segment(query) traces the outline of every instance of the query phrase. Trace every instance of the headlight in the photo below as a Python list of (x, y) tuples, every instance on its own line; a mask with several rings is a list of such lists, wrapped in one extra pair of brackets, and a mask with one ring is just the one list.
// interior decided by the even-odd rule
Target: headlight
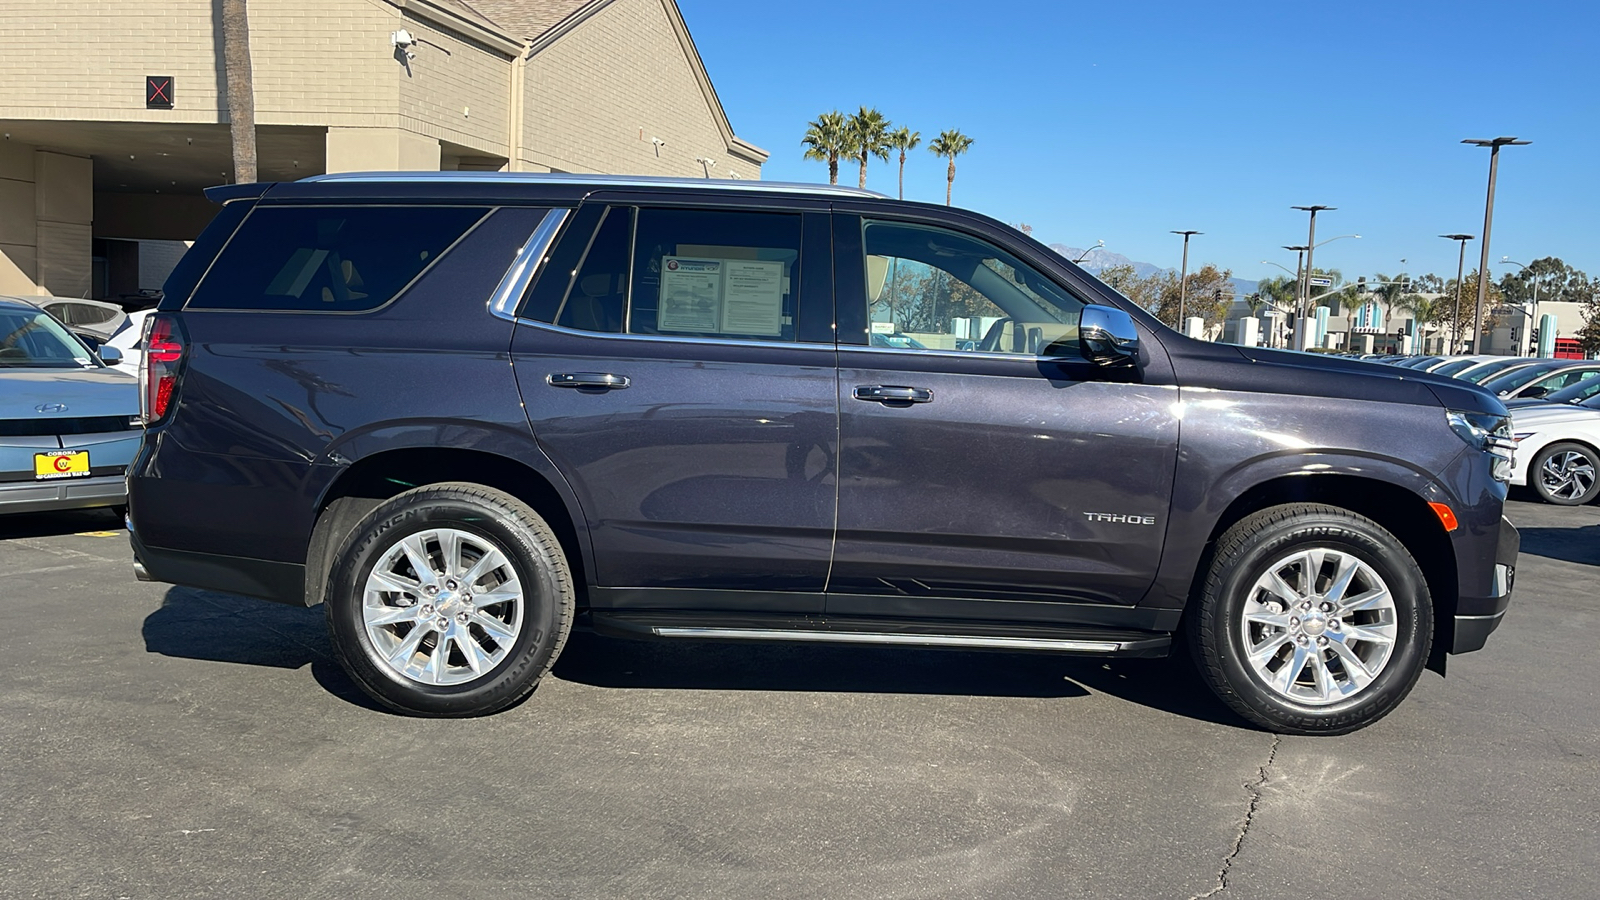
[(1535, 432), (1522, 432), (1514, 434), (1513, 439), (1514, 443), (1519, 444), (1524, 440), (1532, 436)]
[(1452, 430), (1470, 446), (1488, 453), (1493, 458), (1492, 475), (1497, 481), (1509, 482), (1511, 477), (1515, 440), (1511, 431), (1510, 417), (1484, 413), (1447, 410), (1447, 417)]

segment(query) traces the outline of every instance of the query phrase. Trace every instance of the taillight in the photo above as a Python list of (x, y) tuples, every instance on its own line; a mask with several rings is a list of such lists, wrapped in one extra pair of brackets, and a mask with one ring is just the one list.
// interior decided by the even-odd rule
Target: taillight
[(162, 314), (151, 314), (145, 323), (143, 364), (140, 370), (141, 417), (146, 425), (154, 424), (164, 416), (170, 407), (184, 353), (184, 341), (181, 328), (175, 318)]

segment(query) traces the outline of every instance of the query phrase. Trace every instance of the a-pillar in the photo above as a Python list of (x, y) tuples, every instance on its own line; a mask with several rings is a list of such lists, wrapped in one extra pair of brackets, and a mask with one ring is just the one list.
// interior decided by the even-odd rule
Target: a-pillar
[(327, 173), (365, 171), (439, 171), (441, 159), (440, 143), (437, 139), (398, 128), (329, 127), (326, 140), (326, 169)]

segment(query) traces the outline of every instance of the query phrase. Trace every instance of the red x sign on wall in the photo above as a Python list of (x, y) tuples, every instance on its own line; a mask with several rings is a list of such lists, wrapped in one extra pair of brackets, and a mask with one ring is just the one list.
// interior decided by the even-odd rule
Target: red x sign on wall
[(172, 109), (174, 105), (174, 76), (146, 76), (146, 107), (152, 109)]

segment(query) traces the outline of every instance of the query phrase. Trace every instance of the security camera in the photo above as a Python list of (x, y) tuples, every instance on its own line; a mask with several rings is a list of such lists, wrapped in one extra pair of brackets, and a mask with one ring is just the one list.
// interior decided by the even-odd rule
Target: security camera
[(401, 29), (391, 33), (391, 39), (393, 46), (403, 53), (406, 59), (410, 60), (415, 58), (415, 52), (413, 48), (416, 43), (415, 37), (407, 30)]

